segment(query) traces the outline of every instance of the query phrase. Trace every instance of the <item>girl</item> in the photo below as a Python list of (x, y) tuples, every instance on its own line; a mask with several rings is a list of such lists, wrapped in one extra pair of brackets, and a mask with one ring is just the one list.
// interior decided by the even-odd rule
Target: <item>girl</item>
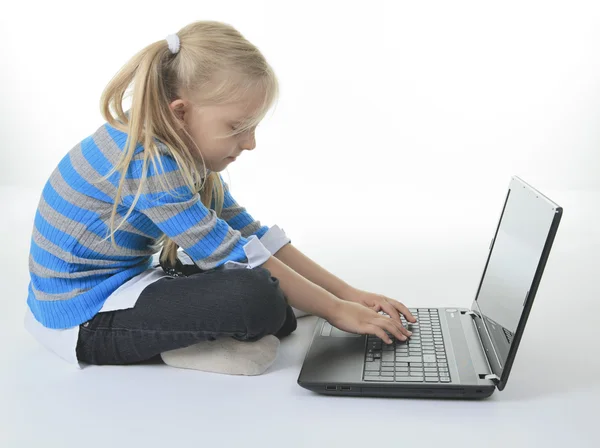
[[(321, 316), (343, 331), (375, 335), (391, 344), (388, 334), (405, 341), (410, 333), (402, 324), (400, 313), (410, 322), (417, 322), (405, 306), (393, 299), (353, 288), (302, 254), (278, 226), (265, 227), (237, 203), (219, 173), (244, 152), (255, 149), (255, 129), (277, 98), (278, 85), (274, 72), (257, 48), (230, 25), (212, 21), (198, 21), (140, 51), (113, 78), (101, 96), (101, 111), (106, 123), (69, 151), (53, 172), (43, 190), (35, 217), (29, 262), (30, 278), (26, 327), (44, 345), (73, 364), (133, 364), (159, 356), (169, 365), (230, 374), (260, 374), (274, 361), (280, 339), (296, 329), (296, 312)], [(122, 106), (127, 89), (133, 82), (132, 107), (124, 113)], [(161, 250), (158, 264), (152, 264), (152, 255)]]

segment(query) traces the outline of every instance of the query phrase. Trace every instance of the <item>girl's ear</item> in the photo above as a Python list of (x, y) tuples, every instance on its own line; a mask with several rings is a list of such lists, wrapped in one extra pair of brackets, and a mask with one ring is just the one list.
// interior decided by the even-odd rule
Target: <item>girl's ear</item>
[(186, 105), (184, 101), (179, 98), (171, 103), (169, 107), (170, 107), (179, 122), (177, 126), (177, 131), (185, 127), (186, 109)]

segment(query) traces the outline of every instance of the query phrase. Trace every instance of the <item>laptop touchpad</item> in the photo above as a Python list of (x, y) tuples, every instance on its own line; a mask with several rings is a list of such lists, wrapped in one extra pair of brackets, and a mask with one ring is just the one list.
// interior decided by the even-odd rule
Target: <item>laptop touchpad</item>
[(361, 337), (365, 335), (360, 334), (356, 334), (343, 331), (333, 326), (328, 322), (326, 320), (321, 331), (321, 336), (340, 337)]

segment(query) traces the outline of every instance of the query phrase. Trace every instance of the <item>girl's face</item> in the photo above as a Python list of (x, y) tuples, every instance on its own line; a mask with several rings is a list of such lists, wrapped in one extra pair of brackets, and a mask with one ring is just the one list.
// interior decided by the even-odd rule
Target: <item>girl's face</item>
[[(183, 99), (178, 99), (172, 102), (170, 106), (173, 111), (185, 124), (186, 129), (200, 150), (207, 168), (212, 171), (219, 172), (223, 170), (231, 163), (245, 150), (252, 150), (256, 147), (255, 134), (255, 128), (234, 136), (223, 138), (223, 136), (233, 131), (241, 122), (257, 113), (261, 103), (261, 98), (257, 97), (239, 103), (217, 106), (206, 106), (200, 108)], [(180, 132), (182, 139), (187, 142), (191, 151), (197, 154), (197, 150), (184, 133)], [(198, 157), (199, 163), (203, 159)]]

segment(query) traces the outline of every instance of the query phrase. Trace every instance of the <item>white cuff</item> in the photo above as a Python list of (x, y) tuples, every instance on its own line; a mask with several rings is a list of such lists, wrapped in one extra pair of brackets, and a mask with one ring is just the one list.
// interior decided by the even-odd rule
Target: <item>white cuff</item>
[(285, 245), (291, 242), (291, 240), (279, 226), (274, 225), (259, 239), (267, 249), (273, 256), (278, 251)]
[(195, 264), (189, 255), (182, 250), (184, 249), (178, 248), (178, 250), (177, 255), (182, 264), (187, 265), (191, 265)]
[(232, 261), (228, 261), (222, 266), (226, 269), (244, 268), (251, 269), (261, 265), (267, 261), (272, 255), (270, 251), (264, 246), (259, 238), (252, 234), (248, 239), (250, 241), (243, 247), (248, 263), (243, 263)]
[[(256, 235), (252, 235), (248, 238), (249, 242), (243, 247), (248, 261), (247, 263), (243, 263), (232, 261), (227, 261), (223, 267), (228, 269), (233, 268), (246, 268), (251, 269), (262, 264), (267, 261), (269, 257), (277, 252), (285, 245), (292, 241), (279, 226), (274, 225), (259, 239)], [(180, 248), (178, 250), (178, 257), (184, 265), (190, 264), (194, 264), (193, 260)]]

